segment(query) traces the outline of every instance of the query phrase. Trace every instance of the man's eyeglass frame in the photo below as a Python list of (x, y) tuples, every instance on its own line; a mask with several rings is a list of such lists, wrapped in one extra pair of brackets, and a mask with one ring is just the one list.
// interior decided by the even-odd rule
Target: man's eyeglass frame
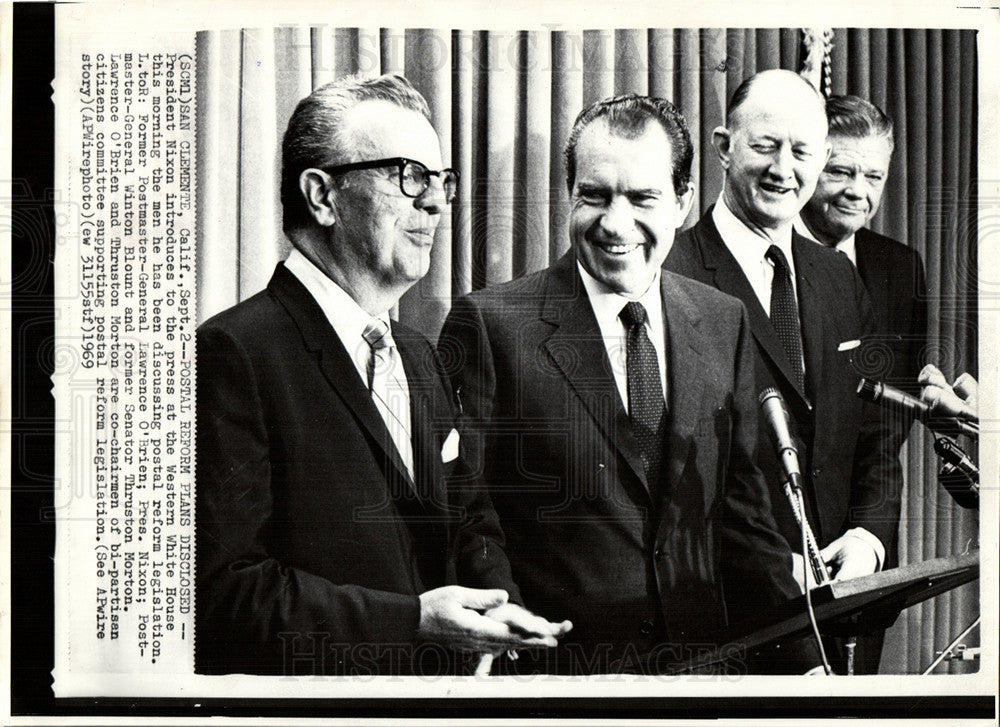
[[(421, 162), (403, 157), (395, 157), (324, 167), (320, 168), (331, 176), (352, 171), (382, 168), (394, 166), (398, 166), (398, 183), (401, 193), (405, 196), (411, 198), (418, 198), (426, 192), (430, 185), (430, 178), (435, 175), (441, 180), (445, 195), (445, 204), (450, 204), (454, 199), (457, 193), (459, 180), (459, 171), (449, 168), (445, 168), (437, 171), (431, 170)], [(423, 181), (422, 188), (416, 193), (412, 193), (405, 188), (406, 170), (412, 166), (421, 171)], [(449, 192), (448, 178), (449, 174), (453, 182)]]

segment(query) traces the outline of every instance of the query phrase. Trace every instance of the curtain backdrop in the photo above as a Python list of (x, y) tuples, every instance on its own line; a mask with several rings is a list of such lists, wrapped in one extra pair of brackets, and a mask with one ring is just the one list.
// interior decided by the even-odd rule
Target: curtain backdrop
[[(667, 97), (686, 114), (695, 144), (696, 201), (688, 226), (718, 197), (723, 175), (709, 144), (713, 128), (722, 123), (726, 101), (743, 78), (770, 67), (798, 71), (803, 54), (799, 29), (667, 29), (503, 32), (385, 28), (333, 28), (325, 26), (202, 32), (198, 34), (198, 293), (199, 321), (261, 290), (290, 246), (282, 234), (278, 184), (281, 134), (297, 101), (317, 86), (346, 74), (403, 73), (427, 97), (446, 163), (461, 171), (460, 195), (439, 227), (429, 275), (404, 296), (395, 314), (434, 341), (454, 296), (546, 267), (567, 249), (568, 200), (561, 151), (573, 120), (584, 105), (616, 93), (634, 92)], [(976, 276), (977, 66), (975, 31), (836, 29), (831, 59), (833, 92), (858, 94), (883, 108), (896, 123), (896, 148), (883, 204), (873, 228), (911, 245), (922, 255), (927, 271), (931, 338), (926, 357), (951, 377), (977, 368)], [(936, 460), (929, 435), (917, 424), (904, 450), (905, 490), (900, 542), (901, 564), (959, 553), (978, 544), (977, 514), (958, 509), (936, 483)], [(978, 614), (978, 582), (906, 611), (887, 635), (883, 669), (893, 673), (917, 673)], [(972, 665), (963, 661), (937, 670), (968, 671)], [(978, 630), (965, 643), (979, 644)]]

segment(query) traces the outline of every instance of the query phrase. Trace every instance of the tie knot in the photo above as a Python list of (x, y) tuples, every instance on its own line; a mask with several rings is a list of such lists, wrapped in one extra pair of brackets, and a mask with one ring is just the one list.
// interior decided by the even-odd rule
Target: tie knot
[(379, 319), (373, 319), (366, 327), (362, 335), (364, 339), (373, 350), (390, 348), (394, 345), (389, 326), (383, 321)]
[(620, 313), (620, 317), (629, 329), (645, 324), (647, 317), (647, 311), (641, 303), (633, 301), (625, 305)]
[(785, 271), (789, 269), (786, 257), (780, 248), (775, 245), (771, 245), (765, 254), (765, 257), (773, 263), (775, 267)]

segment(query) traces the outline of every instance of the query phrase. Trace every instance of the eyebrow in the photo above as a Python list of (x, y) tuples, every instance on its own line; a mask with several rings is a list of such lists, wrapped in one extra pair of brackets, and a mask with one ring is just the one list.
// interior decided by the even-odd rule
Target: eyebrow
[[(606, 192), (611, 190), (611, 186), (593, 183), (583, 182), (579, 182), (577, 185), (579, 192)], [(660, 188), (640, 188), (634, 189), (630, 188), (619, 191), (626, 196), (633, 195), (654, 195), (663, 193)]]

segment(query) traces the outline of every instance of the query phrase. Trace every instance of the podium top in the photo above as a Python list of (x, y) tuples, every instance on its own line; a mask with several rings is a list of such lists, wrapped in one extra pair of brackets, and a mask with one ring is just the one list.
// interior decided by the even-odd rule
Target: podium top
[[(811, 591), (813, 607), (820, 629), (826, 633), (858, 634), (887, 627), (904, 609), (979, 578), (979, 550), (967, 553), (920, 562), (857, 578), (825, 584)], [(804, 594), (781, 606), (774, 614), (729, 628), (719, 643), (739, 643), (751, 651), (779, 640), (801, 637), (812, 631)], [(718, 654), (707, 654), (688, 663), (687, 668), (694, 669), (720, 661), (723, 657)]]

